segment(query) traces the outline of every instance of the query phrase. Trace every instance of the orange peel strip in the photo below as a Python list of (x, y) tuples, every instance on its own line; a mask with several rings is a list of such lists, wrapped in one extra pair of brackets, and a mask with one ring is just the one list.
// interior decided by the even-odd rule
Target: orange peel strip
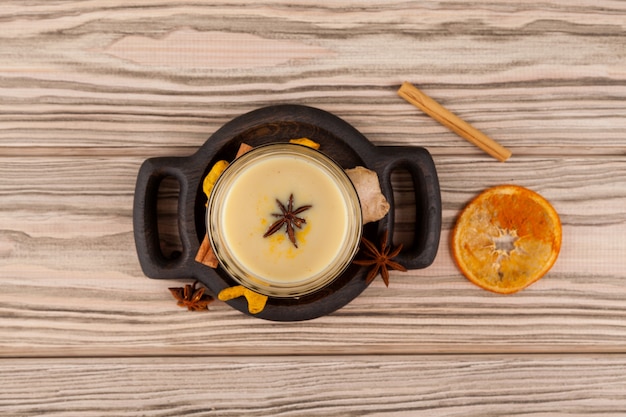
[(308, 138), (304, 137), (302, 138), (298, 138), (292, 139), (288, 142), (295, 144), (297, 144), (309, 147), (316, 150), (320, 148), (320, 144)]
[(222, 301), (228, 301), (243, 296), (246, 298), (248, 305), (248, 310), (250, 314), (259, 314), (265, 307), (268, 297), (264, 295), (257, 293), (242, 286), (238, 284), (238, 286), (229, 287), (221, 290), (217, 298)]
[(203, 181), (203, 191), (207, 197), (207, 199), (209, 198), (212, 190), (219, 177), (222, 173), (229, 165), (228, 161), (224, 160), (220, 160), (215, 163)]

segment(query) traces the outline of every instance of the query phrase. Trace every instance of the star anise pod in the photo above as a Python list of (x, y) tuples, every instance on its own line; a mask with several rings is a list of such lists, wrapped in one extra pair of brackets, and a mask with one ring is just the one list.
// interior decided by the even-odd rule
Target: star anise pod
[(361, 239), (363, 246), (363, 253), (368, 259), (356, 260), (353, 263), (363, 266), (372, 266), (366, 277), (366, 282), (369, 283), (377, 276), (379, 272), (386, 286), (389, 287), (389, 269), (391, 269), (405, 272), (407, 269), (399, 263), (391, 260), (399, 254), (403, 246), (401, 243), (396, 249), (392, 250), (391, 246), (387, 247), (388, 233), (386, 229), (381, 239), (380, 250), (370, 241), (363, 237)]
[(205, 293), (206, 288), (195, 288), (199, 281), (196, 281), (192, 284), (186, 284), (184, 288), (180, 287), (174, 288), (168, 288), (169, 290), (177, 301), (177, 305), (181, 307), (185, 307), (190, 311), (195, 311), (208, 310), (208, 305), (213, 301), (212, 297)]
[(272, 216), (280, 218), (271, 225), (263, 236), (263, 237), (267, 237), (275, 233), (281, 229), (283, 225), (286, 225), (286, 229), (289, 239), (296, 248), (298, 247), (295, 236), (295, 227), (302, 228), (303, 223), (306, 223), (306, 219), (296, 216), (299, 214), (307, 210), (313, 206), (309, 205), (302, 206), (294, 210), (293, 207), (293, 194), (291, 194), (289, 198), (287, 208), (277, 199), (275, 199), (282, 213), (272, 213)]

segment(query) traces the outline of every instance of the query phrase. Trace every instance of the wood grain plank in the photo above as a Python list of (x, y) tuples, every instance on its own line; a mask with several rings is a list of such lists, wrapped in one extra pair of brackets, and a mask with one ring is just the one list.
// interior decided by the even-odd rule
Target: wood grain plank
[[(272, 1), (252, 6), (241, 3), (156, 3), (144, 8), (142, 3), (108, 3), (15, 5), (0, 12), (4, 28), (0, 53), (0, 145), (8, 154), (29, 154), (61, 148), (60, 152), (88, 153), (93, 150), (119, 152), (119, 148), (137, 152), (176, 146), (196, 147), (225, 122), (254, 108), (285, 102), (315, 105), (344, 117), (375, 142), (428, 145), (436, 154), (481, 154), (395, 96), (395, 90), (404, 79), (416, 83), (437, 100), (519, 154), (568, 153), (625, 154), (622, 133), (626, 128), (624, 39), (626, 8), (622, 2), (604, 0), (597, 2), (504, 3), (474, 2), (471, 10), (446, 1), (423, 5), (401, 2), (339, 3), (329, 6)], [(241, 62), (251, 55), (249, 37), (259, 46), (249, 61)], [(223, 38), (234, 40), (229, 52), (223, 50)]]
[[(148, 350), (156, 354), (255, 354), (492, 352), (626, 351), (626, 313), (622, 255), (626, 249), (620, 236), (626, 233), (626, 161), (622, 157), (566, 158), (522, 158), (503, 163), (458, 156), (436, 158), (444, 204), (444, 227), (439, 252), (434, 264), (425, 270), (392, 274), (390, 289), (377, 281), (350, 305), (327, 317), (304, 323), (273, 323), (247, 317), (217, 301), (208, 313), (193, 314), (177, 307), (166, 289), (186, 282), (147, 280), (139, 269), (132, 234), (132, 200), (135, 176), (141, 157), (113, 157), (1, 158), (0, 265), (0, 356), (137, 355)], [(470, 284), (456, 269), (448, 249), (449, 231), (463, 205), (484, 188), (509, 181), (535, 189), (551, 201), (561, 216), (565, 228), (562, 254), (549, 275), (522, 293), (509, 297), (487, 293)], [(404, 239), (413, 226), (406, 213), (410, 212), (408, 180), (401, 173), (395, 178), (399, 209), (398, 239)], [(167, 224), (175, 217), (176, 194), (171, 189), (162, 196)], [(176, 234), (173, 227), (166, 239)], [(165, 247), (175, 247), (171, 240)]]
[(529, 355), (522, 357), (511, 355), (490, 356), (317, 357), (291, 358), (254, 357), (237, 359), (227, 358), (198, 358), (64, 359), (0, 360), (0, 380), (4, 387), (0, 395), (0, 408), (5, 414), (20, 417), (41, 415), (54, 416), (209, 416), (271, 415), (378, 416), (472, 416), (505, 415), (528, 416), (622, 415), (626, 405), (626, 359), (624, 355), (584, 356)]

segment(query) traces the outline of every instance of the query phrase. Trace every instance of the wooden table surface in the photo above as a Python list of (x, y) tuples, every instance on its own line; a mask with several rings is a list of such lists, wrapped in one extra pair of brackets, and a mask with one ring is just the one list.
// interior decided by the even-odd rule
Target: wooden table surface
[[(394, 415), (463, 416), (512, 415), (626, 415), (626, 16), (626, 2), (617, 0), (485, 1), (330, 1), (198, 2), (96, 0), (79, 2), (3, 1), (0, 8), (0, 370), (0, 414), (8, 416)], [(285, 103), (315, 106), (343, 118), (377, 145), (423, 146), (431, 152), (438, 171), (443, 205), (441, 242), (435, 262), (427, 269), (392, 274), (389, 289), (378, 279), (351, 303), (333, 314), (311, 321), (286, 323), (251, 318), (216, 300), (205, 313), (178, 308), (167, 288), (192, 283), (184, 277), (175, 281), (149, 279), (141, 271), (135, 248), (132, 223), (134, 188), (139, 165), (148, 157), (192, 155), (214, 131), (236, 116), (264, 106)], [(559, 212), (563, 225), (563, 249), (553, 269), (540, 281), (518, 294), (506, 296), (485, 292), (467, 281), (455, 266), (449, 248), (449, 233), (459, 212), (471, 198), (490, 186), (507, 183), (528, 187), (546, 197)], [(512, 159), (501, 164), (395, 95), (403, 80), (412, 83), (514, 152)], [(177, 183), (164, 184), (158, 206), (164, 244), (175, 250)], [(401, 200), (406, 182), (400, 173), (395, 180)], [(406, 231), (413, 227), (407, 220), (397, 227)]]

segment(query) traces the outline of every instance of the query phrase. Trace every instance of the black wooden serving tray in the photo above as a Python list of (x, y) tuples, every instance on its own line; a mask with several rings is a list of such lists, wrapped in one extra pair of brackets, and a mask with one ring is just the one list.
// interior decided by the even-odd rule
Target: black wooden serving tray
[[(439, 243), (441, 224), (441, 200), (436, 168), (428, 151), (420, 147), (375, 146), (350, 124), (324, 110), (298, 105), (278, 105), (259, 109), (233, 119), (213, 134), (196, 153), (188, 157), (159, 157), (146, 160), (140, 168), (136, 185), (133, 216), (135, 242), (141, 267), (148, 277), (159, 279), (198, 279), (216, 295), (223, 289), (237, 284), (222, 268), (213, 269), (195, 261), (195, 256), (206, 233), (205, 216), (206, 197), (202, 189), (203, 179), (217, 160), (233, 160), (241, 142), (255, 147), (267, 143), (286, 142), (294, 138), (307, 137), (320, 144), (320, 150), (332, 158), (345, 169), (362, 166), (377, 172), (383, 193), (391, 205), (389, 213), (380, 221), (366, 225), (363, 232), (365, 237), (377, 243), (382, 232), (387, 229), (393, 242), (394, 206), (391, 173), (397, 169), (409, 172), (413, 182), (416, 208), (415, 229), (413, 243), (406, 246), (396, 259), (408, 269), (420, 269), (429, 266), (434, 260)], [(354, 265), (324, 289), (300, 298), (269, 298), (264, 311), (253, 316), (274, 321), (294, 321), (311, 319), (331, 313), (347, 304), (361, 293), (368, 285), (364, 279), (368, 269)], [(160, 247), (157, 222), (157, 199), (160, 182), (167, 177), (173, 177), (179, 182), (178, 225), (183, 251), (176, 259), (164, 257)], [(227, 302), (230, 306), (248, 315), (246, 298), (241, 297)]]

